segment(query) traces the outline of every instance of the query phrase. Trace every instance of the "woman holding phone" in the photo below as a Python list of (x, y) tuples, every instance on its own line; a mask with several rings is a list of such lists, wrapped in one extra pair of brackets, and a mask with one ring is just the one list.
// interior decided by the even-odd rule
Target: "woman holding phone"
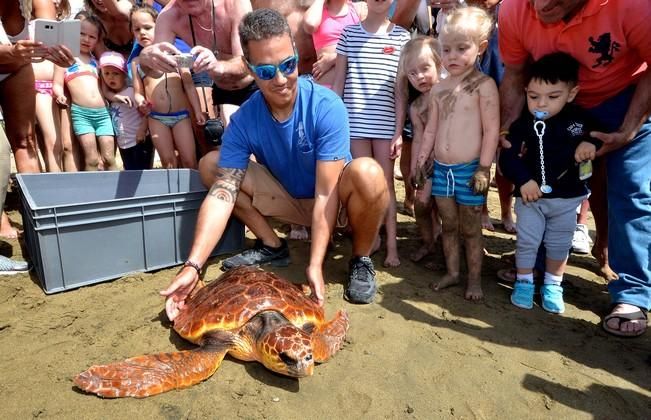
[(55, 7), (51, 0), (10, 0), (0, 2), (0, 104), (5, 116), (7, 135), (14, 153), (18, 172), (40, 172), (40, 168), (33, 131), (33, 123), (35, 116), (35, 98), (34, 75), (31, 62), (46, 59), (58, 65), (66, 66), (74, 61), (69, 49), (63, 46), (46, 47), (29, 39), (28, 24), (33, 8), (35, 17), (52, 18), (56, 15)]

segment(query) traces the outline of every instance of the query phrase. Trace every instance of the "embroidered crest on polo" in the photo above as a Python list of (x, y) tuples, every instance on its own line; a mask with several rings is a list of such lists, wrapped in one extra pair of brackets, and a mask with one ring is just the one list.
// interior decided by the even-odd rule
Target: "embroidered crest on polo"
[(580, 123), (576, 122), (572, 122), (567, 128), (567, 129), (572, 136), (581, 136), (585, 133), (583, 129), (584, 125)]

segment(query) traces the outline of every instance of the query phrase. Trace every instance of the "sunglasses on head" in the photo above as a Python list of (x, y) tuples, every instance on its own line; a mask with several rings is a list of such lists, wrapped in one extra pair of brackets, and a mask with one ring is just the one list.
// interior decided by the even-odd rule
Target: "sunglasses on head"
[(279, 71), (285, 76), (292, 74), (296, 69), (298, 62), (298, 55), (296, 54), (285, 59), (277, 65), (268, 64), (254, 65), (251, 64), (247, 61), (248, 66), (256, 75), (259, 79), (267, 81), (273, 79), (278, 71)]

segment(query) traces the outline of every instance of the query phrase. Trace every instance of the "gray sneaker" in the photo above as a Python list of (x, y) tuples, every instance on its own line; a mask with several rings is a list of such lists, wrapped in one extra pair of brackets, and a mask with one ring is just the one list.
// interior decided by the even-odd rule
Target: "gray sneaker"
[(270, 264), (277, 267), (284, 267), (290, 264), (289, 249), (286, 240), (281, 239), (281, 246), (277, 248), (273, 248), (265, 245), (259, 238), (255, 243), (254, 247), (246, 250), (225, 260), (222, 264), (221, 270), (226, 271), (241, 266), (249, 266)]
[(373, 302), (377, 289), (374, 267), (371, 258), (367, 256), (361, 257), (353, 257), (349, 263), (349, 282), (344, 294), (345, 299), (352, 303), (368, 304)]
[(29, 264), (24, 261), (16, 261), (11, 259), (4, 256), (0, 256), (0, 275), (11, 275), (20, 273), (24, 273), (29, 271)]

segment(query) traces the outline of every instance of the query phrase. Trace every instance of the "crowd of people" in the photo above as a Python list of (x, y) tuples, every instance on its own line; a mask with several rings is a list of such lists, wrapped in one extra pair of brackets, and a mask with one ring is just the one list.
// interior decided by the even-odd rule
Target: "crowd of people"
[[(417, 15), (423, 0), (311, 0), (168, 0), (87, 0), (73, 17), (69, 0), (10, 0), (0, 5), (0, 104), (18, 172), (97, 170), (117, 170), (116, 147), (124, 170), (153, 168), (156, 153), (163, 168), (197, 168), (209, 192), (201, 208), (188, 260), (164, 294), (168, 317), (173, 320), (196, 285), (208, 256), (220, 238), (231, 215), (243, 221), (257, 238), (254, 247), (223, 261), (223, 270), (242, 265), (289, 265), (289, 247), (267, 221), (272, 217), (291, 224), (290, 239), (311, 239), (306, 276), (314, 300), (324, 304), (323, 264), (335, 227), (347, 228), (353, 243), (344, 297), (354, 303), (372, 303), (377, 291), (372, 254), (384, 247), (383, 268), (399, 267), (394, 164), (398, 158), (405, 191), (404, 211), (416, 218), (423, 245), (408, 257), (416, 263), (435, 252), (440, 237), (447, 272), (431, 286), (435, 291), (461, 283), (460, 251), (464, 250), (467, 263), (466, 300), (482, 300), (481, 271), (484, 250), (482, 229), (494, 229), (485, 203), (495, 161), (503, 229), (518, 236), (512, 267), (495, 274), (514, 283), (512, 304), (530, 310), (538, 280), (543, 309), (554, 314), (564, 312), (562, 280), (570, 251), (590, 253), (586, 214), (591, 208), (597, 228), (592, 251), (609, 286), (613, 305), (601, 326), (617, 336), (640, 336), (646, 329), (651, 297), (650, 251), (651, 247), (651, 119), (650, 26), (651, 6), (647, 1), (605, 2), (594, 0), (430, 0), (427, 16)], [(29, 21), (37, 18), (81, 20), (79, 56), (64, 45), (46, 46), (30, 37)], [(4, 272), (27, 270), (26, 264), (4, 258), (0, 265)], [(2, 158), (0, 171), (10, 171)], [(512, 217), (514, 196), (517, 225)]]

